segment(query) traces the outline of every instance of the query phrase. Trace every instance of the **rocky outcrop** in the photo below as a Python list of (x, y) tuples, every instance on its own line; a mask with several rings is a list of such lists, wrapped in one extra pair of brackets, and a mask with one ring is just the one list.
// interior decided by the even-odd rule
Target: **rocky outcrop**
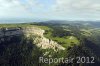
[(45, 31), (39, 28), (35, 27), (30, 27), (32, 28), (28, 27), (30, 28), (25, 28), (24, 32), (25, 32), (27, 36), (36, 35), (38, 36), (34, 39), (34, 43), (37, 44), (35, 45), (43, 49), (53, 49), (55, 51), (61, 50), (65, 50), (65, 48), (60, 45), (56, 42), (50, 39), (48, 39), (45, 37), (44, 37), (43, 33), (44, 35)]
[(31, 35), (29, 34), (34, 35), (43, 36), (43, 33), (46, 31), (39, 29), (41, 28), (33, 27), (25, 27), (27, 28), (23, 28), (23, 29), (24, 34), (28, 35), (26, 34)]
[(43, 30), (37, 27), (26, 27), (22, 28), (11, 28), (1, 29), (0, 32), (0, 37), (6, 36), (10, 37), (8, 36), (15, 36), (24, 34), (26, 37), (30, 37), (30, 36), (34, 35), (35, 37), (33, 41), (36, 45), (37, 46), (41, 48), (42, 49), (53, 49), (55, 51), (61, 50), (65, 50), (65, 48), (60, 45), (56, 42), (50, 39), (46, 39), (48, 38), (44, 37), (43, 33), (44, 35), (45, 31), (46, 30)]
[(0, 38), (5, 36), (9, 36), (7, 37), (11, 36), (22, 35), (23, 33), (22, 29), (20, 28), (3, 28), (1, 29), (0, 30)]
[(60, 45), (56, 42), (51, 40), (44, 37), (40, 37), (40, 38), (37, 37), (34, 41), (34, 42), (37, 46), (42, 48), (43, 49), (53, 49), (55, 51), (61, 50), (65, 50), (65, 48)]

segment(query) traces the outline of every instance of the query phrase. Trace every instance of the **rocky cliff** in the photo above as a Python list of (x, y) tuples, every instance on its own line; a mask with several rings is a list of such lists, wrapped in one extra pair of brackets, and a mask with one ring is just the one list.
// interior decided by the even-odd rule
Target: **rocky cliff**
[(53, 49), (55, 51), (61, 50), (65, 50), (65, 48), (60, 45), (56, 42), (50, 39), (46, 39), (48, 38), (44, 37), (43, 33), (44, 35), (45, 31), (46, 30), (39, 29), (41, 28), (33, 27), (27, 27), (29, 28), (25, 28), (24, 31), (24, 32), (27, 36), (28, 37), (32, 35), (36, 35), (35, 40), (34, 38), (34, 42), (36, 45), (37, 46), (43, 49)]
[(65, 50), (65, 48), (61, 46), (61, 45), (54, 41), (50, 39), (47, 39), (46, 36), (45, 38), (43, 34), (45, 33), (45, 30), (43, 30), (37, 27), (26, 27), (22, 28), (10, 28), (0, 29), (0, 37), (8, 36), (6, 37), (13, 36), (22, 35), (23, 34), (27, 37), (35, 36), (35, 38), (33, 38), (33, 40), (34, 44), (42, 49), (53, 49), (55, 51), (61, 50)]

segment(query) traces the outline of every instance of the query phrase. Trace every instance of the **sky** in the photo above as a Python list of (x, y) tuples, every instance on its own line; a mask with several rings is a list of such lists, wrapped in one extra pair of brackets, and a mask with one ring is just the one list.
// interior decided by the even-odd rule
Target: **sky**
[(0, 20), (15, 19), (15, 20), (20, 19), (31, 19), (29, 20), (33, 19), (35, 20), (36, 19), (51, 20), (100, 20), (100, 0), (0, 0)]

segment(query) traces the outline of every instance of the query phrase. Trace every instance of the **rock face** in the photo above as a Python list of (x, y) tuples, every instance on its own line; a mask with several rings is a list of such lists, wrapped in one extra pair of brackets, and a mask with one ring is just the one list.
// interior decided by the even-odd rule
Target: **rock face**
[(33, 27), (25, 27), (27, 28), (23, 28), (23, 32), (26, 34), (30, 34), (28, 35), (32, 34), (40, 36), (43, 36), (43, 33), (46, 31), (39, 29), (41, 28)]
[(23, 34), (23, 30), (22, 32), (21, 28), (2, 28), (4, 29), (0, 29), (0, 37), (9, 36), (22, 35)]
[(55, 51), (61, 50), (65, 50), (65, 48), (58, 44), (57, 43), (57, 42), (51, 40), (44, 37), (40, 37), (40, 38), (37, 37), (34, 42), (34, 44), (35, 42), (37, 46), (42, 48), (43, 49), (53, 49)]
[(0, 37), (7, 36), (12, 36), (16, 35), (14, 36), (18, 35), (22, 35), (23, 34), (27, 36), (28, 37), (32, 36), (33, 35), (37, 36), (35, 37), (33, 42), (37, 45), (36, 46), (40, 47), (42, 49), (53, 49), (55, 51), (61, 50), (65, 50), (65, 48), (60, 45), (56, 42), (49, 39), (45, 38), (43, 34), (45, 33), (45, 30), (43, 30), (37, 27), (27, 27), (25, 28), (12, 28), (14, 29), (10, 28), (9, 29), (7, 28), (2, 30), (1, 28), (0, 31)]
[(25, 28), (24, 32), (25, 32), (27, 36), (31, 35), (34, 34), (32, 35), (36, 35), (38, 36), (34, 39), (34, 43), (39, 47), (43, 49), (53, 49), (54, 51), (61, 50), (65, 50), (65, 48), (60, 45), (56, 42), (49, 39), (45, 38), (43, 34), (45, 33), (45, 31), (39, 28), (35, 27), (30, 27), (32, 28)]

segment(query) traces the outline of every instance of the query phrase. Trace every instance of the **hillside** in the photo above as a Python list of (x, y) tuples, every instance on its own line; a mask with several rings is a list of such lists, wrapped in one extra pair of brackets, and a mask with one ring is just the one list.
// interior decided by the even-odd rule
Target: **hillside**
[[(77, 23), (73, 24), (64, 24), (46, 23), (32, 23), (30, 24), (10, 24), (8, 25), (4, 24), (0, 25), (1, 29), (0, 27), (0, 59), (1, 57), (0, 64), (2, 66), (95, 66), (99, 66), (100, 60), (100, 41), (99, 43), (100, 37), (99, 39), (100, 28), (88, 26), (81, 24), (74, 25)], [(95, 58), (93, 62), (96, 62), (94, 63), (76, 63), (78, 59), (74, 59), (73, 61), (75, 62), (71, 63), (62, 63), (60, 60), (60, 63), (50, 63), (52, 64), (44, 63), (39, 63), (39, 57), (56, 58), (66, 58), (70, 57), (74, 58), (79, 57), (89, 57), (89, 58), (93, 57)]]

